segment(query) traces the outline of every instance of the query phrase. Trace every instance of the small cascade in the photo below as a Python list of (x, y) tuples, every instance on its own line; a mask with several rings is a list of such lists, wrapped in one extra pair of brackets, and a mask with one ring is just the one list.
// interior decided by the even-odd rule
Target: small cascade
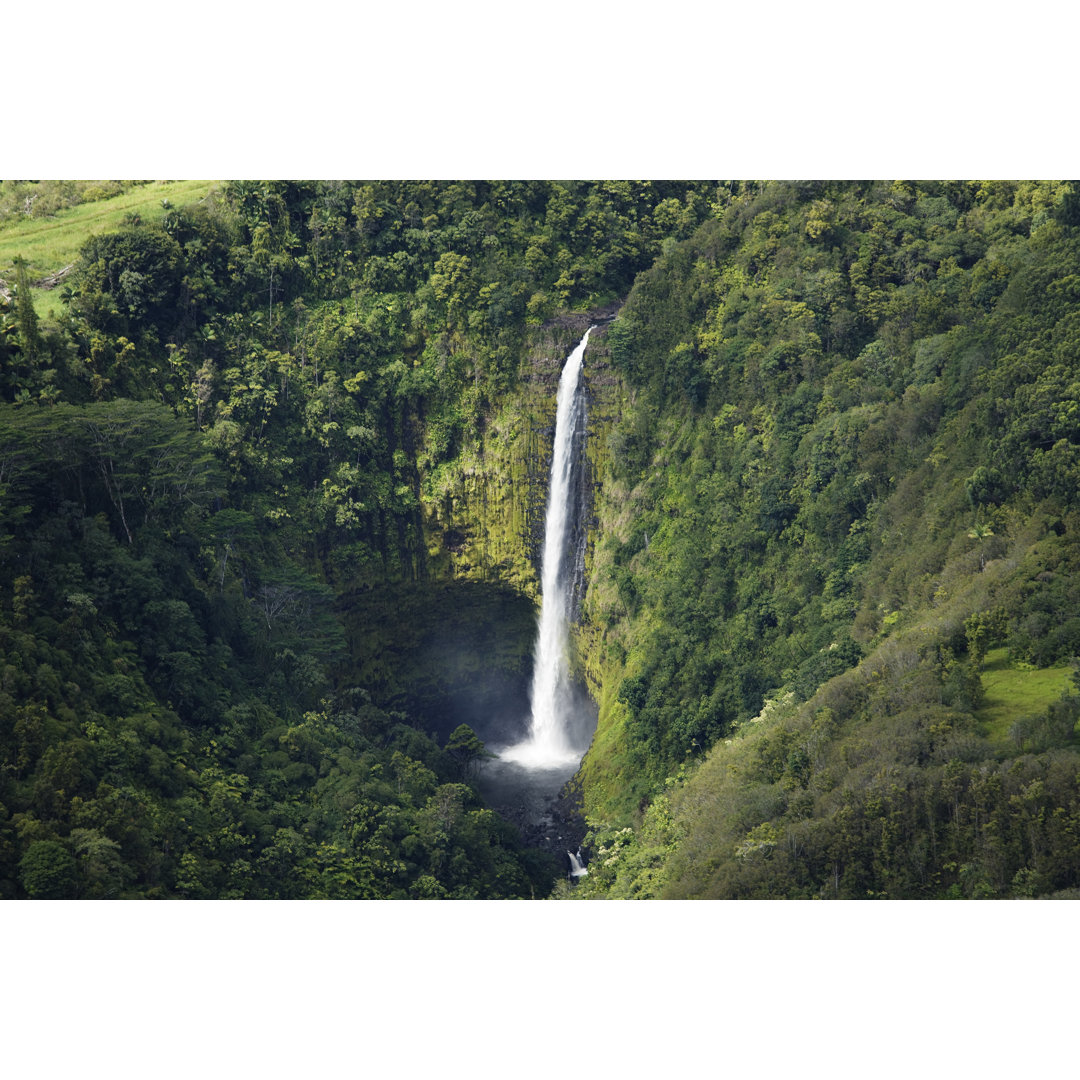
[(573, 744), (573, 701), (567, 661), (568, 627), (573, 611), (576, 581), (583, 544), (580, 540), (579, 485), (575, 485), (575, 450), (584, 434), (585, 412), (580, 376), (591, 327), (565, 362), (558, 389), (556, 421), (541, 568), (541, 610), (535, 647), (529, 736), (525, 741), (500, 753), (501, 759), (535, 769), (578, 764), (585, 748)]
[(578, 878), (588, 875), (588, 871), (584, 866), (581, 860), (581, 852), (579, 848), (577, 854), (567, 851), (571, 865), (570, 878)]

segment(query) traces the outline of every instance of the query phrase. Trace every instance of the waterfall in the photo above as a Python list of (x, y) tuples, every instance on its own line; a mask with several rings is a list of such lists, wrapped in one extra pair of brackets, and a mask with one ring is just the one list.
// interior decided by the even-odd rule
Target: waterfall
[(565, 362), (558, 389), (556, 422), (541, 567), (541, 609), (535, 646), (529, 736), (525, 741), (502, 752), (502, 759), (537, 768), (578, 763), (584, 749), (572, 745), (572, 710), (567, 661), (568, 628), (575, 585), (575, 553), (573, 539), (575, 516), (575, 492), (572, 480), (576, 436), (584, 433), (585, 412), (580, 387), (581, 366), (591, 327)]
[(581, 852), (579, 848), (577, 854), (567, 851), (571, 865), (570, 877), (577, 878), (588, 875), (588, 871), (583, 865), (581, 861)]

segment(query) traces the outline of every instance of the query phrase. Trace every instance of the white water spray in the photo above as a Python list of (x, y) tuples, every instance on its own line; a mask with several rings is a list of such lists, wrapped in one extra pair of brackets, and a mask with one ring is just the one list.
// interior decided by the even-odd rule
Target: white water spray
[(572, 516), (571, 478), (574, 442), (581, 410), (576, 406), (583, 358), (591, 327), (564, 364), (557, 395), (557, 412), (541, 569), (541, 611), (535, 648), (529, 737), (523, 742), (502, 752), (501, 758), (533, 768), (541, 768), (578, 763), (583, 750), (572, 745), (568, 731), (570, 702), (567, 657), (568, 627), (570, 616), (572, 581), (566, 570), (564, 558)]
[(577, 853), (566, 851), (571, 863), (570, 878), (578, 878), (588, 875), (588, 871), (584, 866), (581, 860), (581, 852), (579, 848)]

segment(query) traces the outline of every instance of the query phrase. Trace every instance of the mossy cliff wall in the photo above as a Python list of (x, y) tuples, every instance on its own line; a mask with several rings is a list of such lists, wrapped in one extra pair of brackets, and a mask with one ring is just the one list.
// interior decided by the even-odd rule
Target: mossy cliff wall
[[(608, 434), (621, 409), (622, 387), (610, 367), (605, 331), (611, 312), (565, 316), (539, 329), (523, 362), (518, 385), (501, 403), (476, 441), (466, 446), (457, 459), (424, 479), (422, 495), (428, 571), (431, 577), (499, 582), (539, 601), (539, 574), (559, 378), (565, 360), (590, 325), (596, 325), (586, 350), (583, 374), (587, 405), (586, 482), (594, 493), (603, 482), (608, 458)], [(591, 557), (595, 518), (591, 504), (587, 512), (591, 535), (586, 565)]]
[[(583, 370), (587, 414), (586, 461), (586, 584), (596, 540), (596, 507), (607, 470), (610, 429), (622, 410), (622, 386), (611, 371), (605, 331), (612, 312), (565, 316), (537, 330), (535, 340), (524, 357), (516, 387), (486, 421), (481, 435), (455, 459), (424, 478), (420, 484), (426, 568), (420, 580), (387, 581), (351, 593), (344, 606), (355, 679), (370, 690), (380, 707), (404, 710), (442, 741), (458, 723), (467, 722), (487, 741), (505, 742), (525, 732), (540, 584), (540, 567), (559, 378), (565, 359), (593, 324)], [(589, 657), (594, 634), (579, 625), (574, 662), (581, 675), (595, 668)], [(599, 693), (597, 680), (589, 679), (594, 698)]]

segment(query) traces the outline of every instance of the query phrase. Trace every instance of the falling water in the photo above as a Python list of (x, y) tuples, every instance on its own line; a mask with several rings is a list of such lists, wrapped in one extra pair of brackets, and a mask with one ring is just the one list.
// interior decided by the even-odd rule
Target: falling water
[(541, 610), (535, 647), (529, 737), (523, 742), (502, 752), (501, 758), (535, 769), (576, 763), (581, 757), (583, 748), (572, 745), (572, 707), (566, 654), (573, 587), (573, 569), (567, 557), (574, 509), (571, 479), (576, 433), (585, 413), (578, 398), (583, 356), (592, 326), (565, 362), (557, 394), (557, 413), (541, 569)]
[(571, 866), (570, 875), (571, 878), (578, 878), (589, 875), (581, 860), (582, 858), (580, 847), (576, 854), (567, 850)]

